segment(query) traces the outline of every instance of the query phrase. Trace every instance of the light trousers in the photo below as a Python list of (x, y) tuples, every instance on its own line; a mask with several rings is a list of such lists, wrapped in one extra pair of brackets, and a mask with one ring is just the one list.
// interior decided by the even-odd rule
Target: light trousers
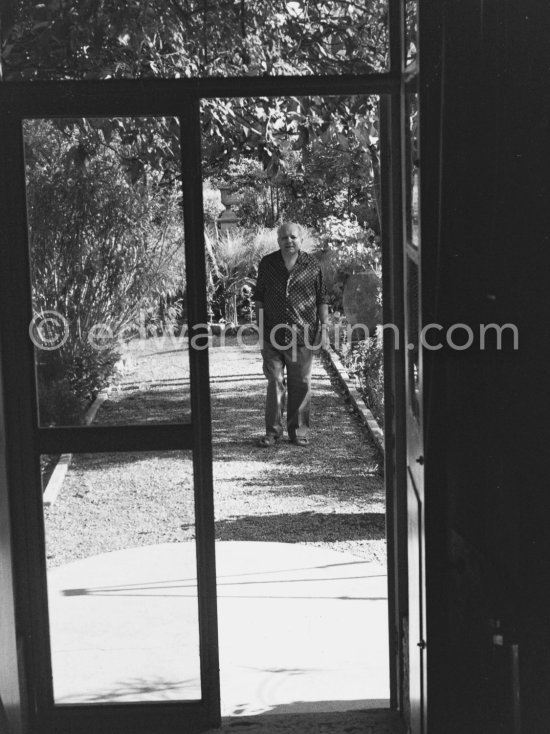
[(297, 437), (306, 437), (309, 431), (311, 394), (311, 379), (313, 360), (313, 349), (302, 345), (294, 345), (288, 350), (275, 348), (269, 343), (264, 342), (261, 352), (263, 359), (263, 370), (268, 382), (267, 389), (265, 412), (266, 435), (281, 437), (283, 433), (283, 417), (286, 409), (287, 432), (291, 440)]

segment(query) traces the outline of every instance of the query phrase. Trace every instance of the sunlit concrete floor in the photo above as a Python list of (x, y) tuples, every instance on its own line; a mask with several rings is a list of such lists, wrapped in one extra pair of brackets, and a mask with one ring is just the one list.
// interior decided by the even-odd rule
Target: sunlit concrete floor
[[(308, 718), (345, 711), (358, 718), (364, 731), (365, 716), (378, 717), (379, 713), (365, 711), (389, 706), (387, 583), (383, 567), (340, 552), (294, 543), (216, 542), (222, 717), (245, 717), (270, 714), (270, 729), (264, 729), (264, 716), (254, 722), (258, 732), (279, 731), (279, 714), (301, 715), (305, 732)], [(140, 547), (96, 556), (51, 570), (48, 575), (55, 698), (58, 703), (187, 700), (200, 698), (195, 545), (191, 542)], [(237, 731), (238, 718), (226, 722), (227, 731)], [(256, 732), (247, 719), (246, 731)], [(392, 731), (372, 728), (373, 733)]]

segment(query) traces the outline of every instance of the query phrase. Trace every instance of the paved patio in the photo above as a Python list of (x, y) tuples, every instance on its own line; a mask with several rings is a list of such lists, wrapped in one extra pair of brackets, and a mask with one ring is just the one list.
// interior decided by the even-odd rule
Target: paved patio
[[(218, 542), (217, 550), (222, 716), (345, 711), (389, 706), (387, 607), (386, 579), (378, 565), (326, 549), (284, 543)], [(49, 586), (55, 693), (58, 703), (187, 700), (200, 697), (196, 583), (194, 543), (181, 543), (135, 548), (96, 556), (49, 571)]]

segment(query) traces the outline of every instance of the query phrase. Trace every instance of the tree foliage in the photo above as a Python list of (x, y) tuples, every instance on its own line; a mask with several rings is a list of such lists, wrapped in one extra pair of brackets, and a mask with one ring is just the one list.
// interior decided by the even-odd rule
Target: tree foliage
[(6, 78), (28, 79), (99, 78), (156, 76), (163, 77), (225, 76), (310, 73), (365, 73), (384, 69), (387, 53), (387, 0), (291, 0), (116, 0), (18, 0), (13, 13), (5, 13), (3, 58)]
[[(387, 0), (77, 0), (14, 0), (2, 16), (2, 67), (4, 80), (55, 80), (72, 79), (157, 78), (260, 75), (359, 74), (384, 70), (387, 58)], [(378, 113), (376, 98), (354, 96), (227, 99), (205, 99), (202, 104), (203, 174), (215, 183), (230, 183), (237, 191), (242, 225), (272, 226), (283, 217), (294, 219), (316, 230), (326, 241), (326, 232), (336, 229), (328, 219), (335, 216), (362, 230), (355, 240), (366, 247), (380, 234), (379, 212)], [(180, 132), (176, 119), (159, 118), (83, 120), (67, 119), (52, 122), (65, 146), (61, 160), (66, 169), (55, 186), (60, 186), (64, 174), (93, 170), (105, 186), (105, 199), (120, 204), (125, 229), (135, 234), (137, 218), (154, 206), (157, 196), (161, 207), (180, 194)], [(89, 207), (86, 199), (71, 189), (72, 202), (65, 196), (67, 212), (73, 211), (73, 226), (78, 219), (74, 207)], [(121, 260), (113, 259), (111, 274), (132, 269), (129, 249)], [(167, 301), (182, 290), (167, 270), (164, 292)], [(89, 230), (88, 240), (104, 241), (101, 216)], [(122, 189), (113, 191), (114, 182), (124, 183), (127, 202), (123, 204)], [(99, 205), (98, 185), (90, 200)], [(133, 301), (130, 288), (123, 308)], [(110, 171), (108, 182), (98, 171)], [(96, 244), (98, 259), (106, 256)]]
[(227, 105), (214, 105), (222, 99), (203, 104), (203, 167), (208, 176), (219, 183), (231, 184), (239, 199), (238, 212), (245, 222), (272, 226), (283, 217), (297, 220), (310, 227), (318, 227), (319, 221), (330, 214), (341, 216), (355, 216), (359, 222), (380, 232), (379, 211), (380, 180), (378, 150), (379, 140), (377, 99), (362, 96), (269, 98), (232, 100)]
[[(4, 78), (9, 80), (219, 76), (359, 73), (383, 70), (387, 56), (387, 0), (295, 0), (53, 0), (19, 0), (14, 17), (4, 24), (3, 60)], [(377, 109), (374, 101), (365, 97), (312, 97), (308, 98), (205, 99), (202, 106), (203, 157), (206, 176), (221, 176), (231, 161), (243, 158), (258, 160), (273, 192), (296, 218), (311, 215), (306, 224), (323, 215), (322, 202), (339, 211), (354, 212), (375, 227), (377, 186)], [(179, 133), (159, 123), (152, 141), (150, 123), (145, 137), (142, 132), (143, 121), (127, 121), (125, 134), (142, 140), (142, 154), (133, 161), (132, 175), (140, 176), (143, 157), (160, 168), (171, 169), (179, 163)], [(337, 202), (333, 193), (339, 186), (345, 199)], [(271, 205), (272, 213), (280, 207)]]

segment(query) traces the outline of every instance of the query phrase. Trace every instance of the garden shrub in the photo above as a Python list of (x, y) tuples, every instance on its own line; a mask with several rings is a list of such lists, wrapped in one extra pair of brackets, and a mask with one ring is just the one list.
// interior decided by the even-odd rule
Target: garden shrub
[(120, 351), (117, 344), (107, 345), (101, 350), (95, 349), (76, 334), (70, 333), (64, 345), (55, 351), (37, 351), (37, 379), (40, 421), (42, 425), (78, 425), (83, 423), (84, 414), (101, 389), (109, 384), (115, 363), (119, 357)]
[(355, 218), (351, 216), (338, 217), (334, 216), (328, 216), (318, 224), (320, 233), (319, 240), (318, 253), (327, 286), (333, 309), (341, 311), (343, 307), (343, 292), (347, 279), (352, 275), (371, 270), (381, 276), (381, 253), (379, 239), (372, 229), (361, 226)]
[[(37, 356), (41, 411), (52, 422), (76, 422), (74, 411), (82, 412), (108, 382), (126, 340), (139, 333), (142, 307), (162, 291), (177, 291), (185, 277), (181, 194), (164, 184), (163, 174), (138, 157), (138, 150), (116, 130), (97, 127), (107, 123), (99, 119), (92, 124), (86, 120), (73, 121), (27, 120), (25, 126), (27, 195), (31, 258), (33, 311), (36, 316), (53, 311), (64, 318), (68, 331), (64, 345), (50, 352), (38, 349)], [(112, 333), (97, 346), (89, 342), (98, 328)], [(144, 174), (140, 177), (127, 167), (131, 161)]]
[(41, 426), (58, 425), (74, 426), (82, 424), (85, 407), (83, 401), (78, 398), (68, 379), (64, 377), (56, 380), (46, 380), (39, 373), (38, 380), (39, 414)]
[(228, 231), (220, 233), (208, 228), (205, 233), (207, 273), (209, 284), (209, 299), (212, 318), (217, 321), (222, 321), (229, 325), (236, 326), (241, 315), (251, 321), (252, 316), (250, 293), (256, 277), (258, 265), (262, 256), (278, 247), (275, 231), (262, 228), (247, 229), (235, 227)]
[(343, 364), (351, 375), (356, 379), (367, 406), (373, 414), (380, 426), (384, 427), (384, 382), (383, 359), (383, 344), (377, 337), (370, 337), (349, 346), (347, 350), (343, 350)]

